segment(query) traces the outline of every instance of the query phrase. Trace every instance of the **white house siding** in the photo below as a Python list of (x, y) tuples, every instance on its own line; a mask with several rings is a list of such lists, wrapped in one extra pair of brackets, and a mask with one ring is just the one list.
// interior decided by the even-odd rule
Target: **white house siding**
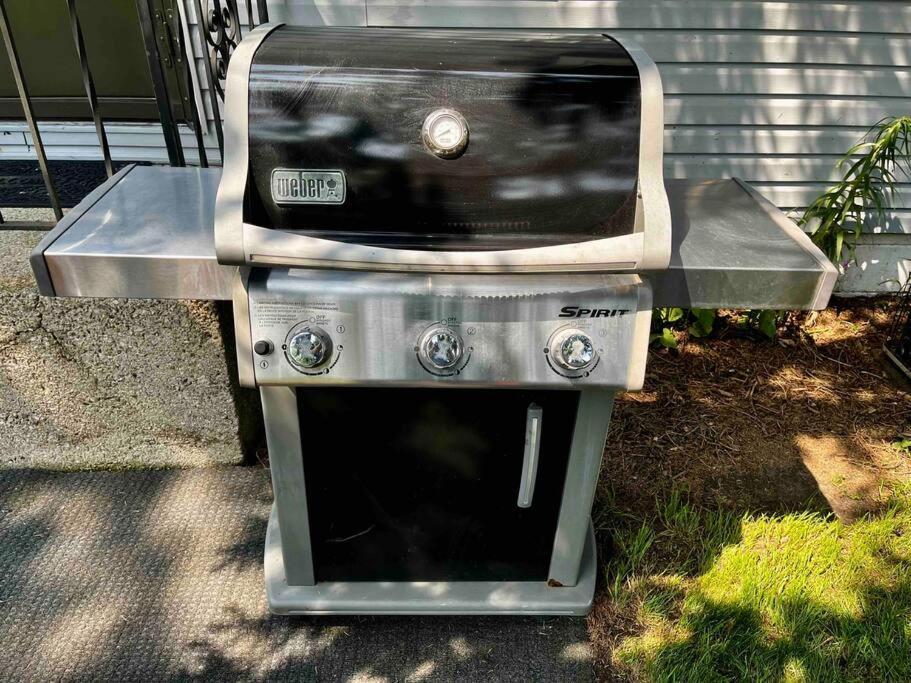
[[(668, 177), (693, 178), (740, 177), (750, 182), (784, 210), (799, 211), (837, 177), (834, 165), (845, 151), (882, 117), (911, 114), (911, 2), (782, 2), (702, 0), (378, 0), (335, 2), (312, 0), (274, 0), (269, 3), (271, 19), (291, 23), (420, 26), (587, 28), (596, 27), (641, 43), (659, 65), (665, 88), (665, 164)], [(911, 258), (911, 182), (903, 179), (886, 225), (875, 229), (898, 233), (863, 246), (864, 265), (846, 278), (846, 286), (856, 292), (891, 287), (881, 281), (902, 277)], [(110, 127), (116, 157), (165, 160), (160, 134), (155, 128), (118, 125)], [(68, 125), (46, 135), (52, 158), (85, 158), (94, 154), (91, 127)], [(0, 138), (0, 156), (28, 157), (27, 149), (4, 133)], [(192, 135), (184, 135), (187, 150), (193, 147)], [(198, 60), (199, 82), (204, 83), (202, 62)]]

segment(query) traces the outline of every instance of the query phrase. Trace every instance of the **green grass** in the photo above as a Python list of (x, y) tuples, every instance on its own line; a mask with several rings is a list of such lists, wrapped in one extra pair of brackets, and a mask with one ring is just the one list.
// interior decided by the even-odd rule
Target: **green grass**
[(608, 590), (613, 609), (628, 634), (616, 643), (611, 657), (615, 668), (635, 679), (651, 681), (911, 681), (911, 495), (895, 494), (887, 511), (848, 525), (813, 512), (784, 515), (740, 515), (699, 509), (676, 492), (647, 518), (619, 518), (609, 530), (614, 540), (614, 555), (608, 563)]

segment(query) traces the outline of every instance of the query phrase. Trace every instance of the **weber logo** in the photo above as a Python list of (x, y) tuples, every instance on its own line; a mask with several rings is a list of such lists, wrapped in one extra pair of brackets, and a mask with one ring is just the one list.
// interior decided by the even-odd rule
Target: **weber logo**
[(628, 313), (630, 309), (591, 309), (574, 306), (567, 306), (562, 308), (559, 317), (564, 318), (579, 318), (584, 317), (593, 318), (622, 316)]
[(345, 174), (340, 171), (284, 169), (276, 169), (272, 171), (271, 182), (271, 192), (273, 200), (280, 204), (341, 204), (345, 202), (346, 189)]

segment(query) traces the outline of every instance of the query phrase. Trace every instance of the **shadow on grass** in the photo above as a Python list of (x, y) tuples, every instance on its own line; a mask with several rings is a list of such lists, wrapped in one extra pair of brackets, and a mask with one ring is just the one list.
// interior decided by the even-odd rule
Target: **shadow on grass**
[(652, 517), (627, 516), (599, 531), (613, 539), (614, 554), (607, 566), (607, 585), (589, 621), (600, 676), (614, 680), (687, 681), (734, 680), (769, 681), (906, 681), (911, 678), (911, 510), (904, 500), (894, 500), (880, 516), (867, 516), (847, 526), (834, 517), (808, 513), (763, 516), (699, 509), (677, 493), (658, 505)]
[(632, 643), (620, 649), (619, 659), (629, 664), (638, 659), (650, 679), (664, 681), (748, 680), (755, 681), (809, 680), (818, 681), (906, 681), (911, 679), (911, 642), (906, 631), (911, 612), (908, 605), (907, 586), (897, 590), (875, 588), (862, 591), (862, 615), (854, 616), (839, 613), (830, 607), (806, 600), (783, 600), (778, 609), (781, 619), (773, 626), (761, 610), (701, 598), (690, 598), (678, 641), (670, 638), (660, 645)]

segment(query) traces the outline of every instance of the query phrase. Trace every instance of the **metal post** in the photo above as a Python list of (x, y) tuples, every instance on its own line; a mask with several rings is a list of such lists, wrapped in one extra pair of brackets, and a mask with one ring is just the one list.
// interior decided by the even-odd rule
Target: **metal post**
[(555, 582), (563, 586), (575, 586), (578, 582), (591, 522), (591, 511), (595, 495), (614, 398), (614, 391), (586, 388), (581, 392), (573, 434), (569, 459), (548, 577), (550, 582)]
[(252, 31), (255, 27), (255, 23), (253, 19), (252, 0), (246, 0), (245, 3), (248, 21), (248, 28)]
[(202, 134), (202, 126), (205, 120), (205, 112), (201, 117), (196, 105), (196, 100), (192, 91), (193, 80), (191, 71), (195, 66), (192, 53), (192, 47), (188, 50), (184, 39), (183, 26), (179, 6), (175, 3), (174, 10), (178, 13), (176, 19), (170, 15), (171, 10), (168, 10), (169, 27), (173, 27), (174, 34), (173, 39), (178, 44), (177, 61), (184, 63), (184, 74), (186, 81), (186, 87), (188, 95), (187, 100), (190, 106), (191, 124), (197, 145), (200, 167), (208, 168), (208, 162)]
[(208, 83), (208, 93), (213, 115), (214, 126), (218, 143), (220, 156), (224, 158), (224, 140), (215, 75), (213, 71), (212, 61), (209, 56), (209, 46), (211, 42), (208, 17), (203, 11), (202, 0), (196, 0), (197, 26), (202, 47), (205, 52), (204, 57), (205, 72)]
[(109, 178), (113, 176), (113, 168), (110, 150), (103, 123), (98, 107), (97, 95), (89, 66), (83, 37), (76, 7), (76, 0), (67, 0), (67, 4), (72, 30), (74, 42), (79, 59), (84, 86), (94, 124), (103, 155), (106, 174)]
[(52, 207), (57, 220), (60, 220), (63, 216), (58, 195), (49, 171), (48, 163), (44, 148), (34, 116), (20, 61), (16, 49), (7, 14), (4, 0), (0, 0), (0, 28), (19, 96), (36, 151), (39, 165)]
[(266, 23), (269, 21), (268, 17), (267, 0), (257, 0), (258, 18), (260, 24)]
[(284, 386), (268, 386), (260, 389), (267, 443), (269, 449), (276, 513), (281, 534), (284, 569), (289, 585), (315, 585), (315, 578), (307, 501), (307, 494), (296, 393), (294, 387)]
[(160, 59), (149, 0), (136, 0), (149, 68), (155, 94), (163, 134), (171, 166), (185, 166), (185, 160), (177, 126), (171, 108), (170, 98), (168, 94), (165, 78)]

